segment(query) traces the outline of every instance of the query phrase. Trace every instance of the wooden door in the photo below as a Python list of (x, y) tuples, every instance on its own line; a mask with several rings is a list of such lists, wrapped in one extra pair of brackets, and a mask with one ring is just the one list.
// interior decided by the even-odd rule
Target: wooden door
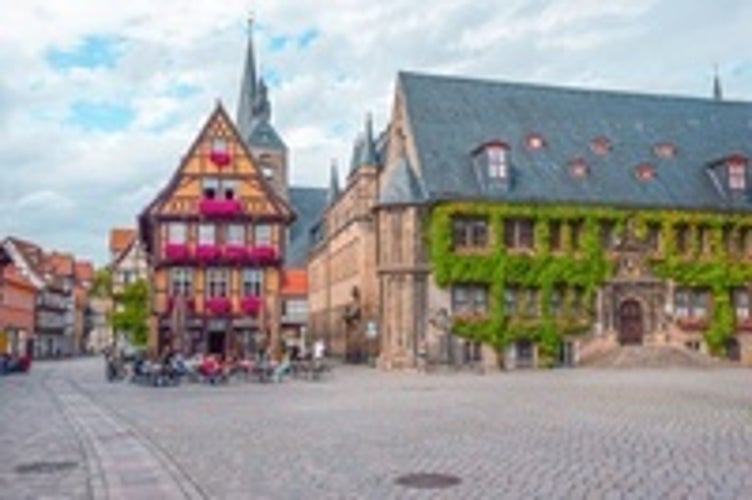
[(622, 303), (619, 309), (620, 325), (619, 338), (620, 344), (641, 344), (643, 335), (643, 318), (641, 305), (637, 300), (631, 299)]

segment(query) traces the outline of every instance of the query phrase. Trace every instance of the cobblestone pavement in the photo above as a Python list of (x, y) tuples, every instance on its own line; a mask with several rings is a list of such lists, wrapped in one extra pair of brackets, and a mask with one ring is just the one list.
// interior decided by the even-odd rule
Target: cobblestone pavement
[[(699, 498), (752, 499), (752, 371), (740, 369), (698, 370), (564, 370), (477, 375), (466, 373), (449, 375), (385, 374), (366, 368), (338, 367), (326, 382), (288, 381), (281, 384), (236, 383), (226, 386), (186, 385), (175, 388), (149, 388), (126, 383), (106, 384), (100, 359), (36, 364), (32, 375), (0, 378), (0, 498), (158, 498), (207, 498), (231, 499), (448, 498), (567, 498)], [(396, 484), (398, 477), (413, 473), (436, 473), (456, 476), (461, 481), (444, 489), (417, 489)], [(18, 466), (40, 461), (77, 463), (61, 472), (18, 473)]]

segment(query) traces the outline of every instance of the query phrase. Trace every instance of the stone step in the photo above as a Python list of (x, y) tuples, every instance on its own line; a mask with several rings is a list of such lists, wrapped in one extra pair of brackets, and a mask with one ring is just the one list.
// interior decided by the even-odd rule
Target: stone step
[(584, 360), (581, 366), (604, 368), (656, 368), (671, 367), (708, 368), (726, 366), (731, 366), (729, 362), (719, 360), (693, 350), (677, 346), (618, 346), (611, 350)]

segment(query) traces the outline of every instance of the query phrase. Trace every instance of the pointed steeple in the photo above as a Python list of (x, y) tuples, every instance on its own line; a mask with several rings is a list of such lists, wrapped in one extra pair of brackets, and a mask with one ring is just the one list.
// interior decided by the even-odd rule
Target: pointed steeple
[(362, 151), (361, 164), (368, 166), (377, 166), (377, 153), (373, 135), (372, 118), (371, 113), (368, 113), (366, 118), (364, 142)]
[(240, 133), (243, 138), (247, 138), (251, 131), (252, 127), (254, 105), (257, 98), (257, 83), (255, 54), (253, 40), (253, 17), (249, 15), (248, 22), (248, 39), (245, 64), (242, 77), (236, 120)]
[(715, 69), (713, 91), (713, 96), (716, 101), (721, 101), (723, 100), (721, 83), (718, 72), (718, 67), (716, 64)]
[(340, 192), (339, 183), (338, 167), (337, 166), (336, 160), (333, 159), (331, 164), (330, 177), (330, 182), (328, 191), (327, 196), (327, 205), (331, 205), (338, 197)]
[(269, 122), (271, 118), (271, 105), (268, 96), (268, 89), (263, 76), (259, 79), (258, 86), (258, 91), (254, 101), (253, 112), (253, 120)]

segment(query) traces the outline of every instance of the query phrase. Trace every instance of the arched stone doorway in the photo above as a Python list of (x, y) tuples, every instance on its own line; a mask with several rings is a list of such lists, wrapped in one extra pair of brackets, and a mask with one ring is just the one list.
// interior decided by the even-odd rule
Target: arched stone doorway
[(643, 336), (643, 313), (641, 303), (634, 299), (628, 299), (621, 303), (619, 310), (619, 342), (622, 344), (642, 344)]

